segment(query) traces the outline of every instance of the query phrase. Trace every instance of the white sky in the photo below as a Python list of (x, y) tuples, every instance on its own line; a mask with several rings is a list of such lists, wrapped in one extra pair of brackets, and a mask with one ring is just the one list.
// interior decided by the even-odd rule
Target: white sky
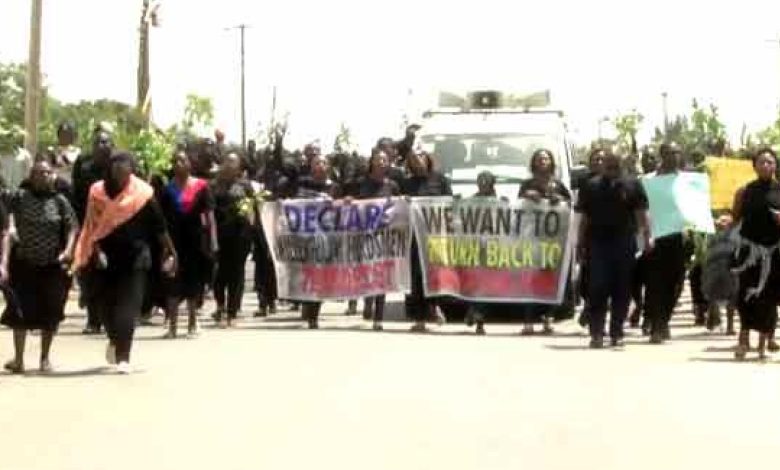
[[(637, 108), (647, 117), (646, 134), (662, 120), (661, 92), (668, 91), (671, 114), (688, 110), (691, 98), (718, 103), (734, 137), (739, 135), (743, 121), (753, 130), (774, 120), (780, 95), (780, 44), (767, 41), (780, 38), (780, 0), (589, 0), (489, 0), (449, 2), (425, 0), (287, 0), (278, 2), (163, 0), (162, 25), (153, 38), (152, 78), (156, 121), (166, 125), (180, 118), (186, 93), (193, 92), (214, 98), (218, 126), (226, 130), (230, 140), (239, 141), (238, 32), (222, 30), (243, 21), (254, 27), (247, 31), (248, 130), (251, 136), (260, 121), (269, 122), (272, 85), (279, 86), (279, 109), (291, 112), (290, 125), (294, 144), (319, 137), (328, 148), (341, 121), (347, 122), (361, 143), (368, 144), (383, 134), (396, 134), (408, 91), (473, 86), (499, 86), (516, 90), (551, 88), (555, 106), (565, 110), (574, 129), (588, 139), (595, 137), (599, 117)], [(53, 94), (66, 101), (106, 97), (134, 103), (137, 56), (137, 26), (141, 0), (44, 0), (43, 67)], [(30, 0), (0, 0), (0, 61), (25, 61), (27, 52)]]

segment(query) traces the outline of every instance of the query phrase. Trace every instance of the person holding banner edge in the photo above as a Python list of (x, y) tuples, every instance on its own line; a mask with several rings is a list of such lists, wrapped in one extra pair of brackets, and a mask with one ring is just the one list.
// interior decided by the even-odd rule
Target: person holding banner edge
[[(434, 163), (432, 157), (426, 152), (419, 152), (412, 148), (407, 151), (405, 161), (409, 175), (403, 180), (402, 189), (402, 194), (411, 197), (434, 196), (452, 196), (452, 190), (450, 182), (445, 176), (434, 169)], [(440, 313), (436, 312), (436, 306), (434, 302), (426, 298), (424, 294), (422, 268), (417, 245), (418, 241), (413, 236), (411, 251), (411, 294), (405, 298), (405, 304), (407, 315), (415, 322), (410, 331), (422, 333), (426, 331), (426, 319), (435, 317), (440, 324), (446, 320)]]
[[(383, 150), (375, 148), (368, 162), (368, 170), (367, 174), (359, 183), (357, 198), (362, 199), (388, 198), (400, 195), (400, 189), (397, 183), (387, 176), (390, 165), (389, 157)], [(384, 295), (377, 295), (379, 296), (367, 297), (364, 300), (366, 312), (364, 316), (373, 319), (373, 330), (378, 331), (384, 330), (382, 325), (386, 296)]]
[[(562, 202), (571, 203), (571, 193), (561, 181), (555, 178), (555, 161), (551, 151), (544, 149), (538, 149), (533, 153), (529, 165), (532, 178), (523, 182), (520, 187), (518, 197), (528, 199), (538, 203), (544, 199), (554, 206)], [(524, 326), (521, 332), (522, 335), (530, 335), (534, 334), (533, 322), (541, 316), (543, 323), (543, 333), (550, 336), (554, 331), (551, 325), (551, 307), (543, 304), (529, 304), (523, 306), (523, 314)]]
[(577, 254), (580, 261), (587, 256), (589, 261), (590, 345), (591, 349), (601, 349), (604, 345), (604, 329), (608, 305), (612, 305), (609, 332), (612, 347), (624, 347), (624, 324), (630, 303), (631, 277), (635, 262), (637, 231), (642, 235), (647, 252), (652, 250), (649, 220), (649, 204), (644, 189), (636, 178), (623, 175), (620, 157), (609, 152), (604, 159), (603, 174), (593, 177), (580, 189), (578, 202), (575, 209), (581, 216)]
[[(325, 156), (319, 154), (313, 156), (309, 161), (310, 168), (309, 174), (300, 180), (299, 183), (296, 198), (303, 199), (337, 199), (340, 195), (340, 191), (339, 186), (329, 179), (329, 163)], [(318, 323), (322, 302), (310, 301), (301, 302), (301, 309), (303, 318), (308, 324), (309, 329), (319, 329), (319, 323)]]

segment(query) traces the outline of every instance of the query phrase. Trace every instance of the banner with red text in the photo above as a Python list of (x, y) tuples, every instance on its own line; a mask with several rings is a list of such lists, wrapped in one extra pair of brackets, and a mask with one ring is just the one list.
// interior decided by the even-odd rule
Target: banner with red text
[(275, 266), (279, 298), (304, 301), (318, 301), (352, 299), (395, 292), (408, 292), (410, 288), (410, 271), (409, 258), (411, 235), (408, 203), (402, 199), (382, 199), (354, 201), (347, 203), (322, 199), (318, 200), (288, 200), (265, 203), (262, 209), (262, 221)]
[(475, 198), (468, 199), (434, 198), (418, 198), (412, 200), (412, 219), (422, 267), (426, 296), (452, 296), (471, 301), (492, 302), (562, 304), (571, 259), (570, 232), (570, 205), (562, 203), (554, 205), (545, 202), (536, 203), (528, 200), (504, 201), (493, 198)]

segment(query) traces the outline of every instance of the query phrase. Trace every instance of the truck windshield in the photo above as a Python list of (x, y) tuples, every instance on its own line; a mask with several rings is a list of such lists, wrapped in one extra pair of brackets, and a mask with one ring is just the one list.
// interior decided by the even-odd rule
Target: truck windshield
[(468, 175), (468, 180), (473, 177), (471, 170), (492, 170), (499, 180), (508, 181), (520, 180), (528, 177), (528, 168), (533, 153), (540, 148), (546, 148), (556, 154), (561, 145), (555, 136), (511, 133), (482, 133), (478, 134), (445, 134), (425, 136), (422, 141), (435, 155), (443, 171), (455, 180), (461, 179), (458, 175)]

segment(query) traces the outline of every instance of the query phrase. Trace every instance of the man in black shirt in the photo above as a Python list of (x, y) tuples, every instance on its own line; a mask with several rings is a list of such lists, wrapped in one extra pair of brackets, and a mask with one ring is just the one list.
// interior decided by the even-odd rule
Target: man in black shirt
[[(105, 177), (109, 160), (114, 146), (110, 133), (99, 126), (94, 132), (92, 154), (79, 155), (73, 167), (72, 176), (73, 198), (73, 207), (80, 225), (83, 225), (87, 207), (87, 202), (91, 186)], [(83, 332), (85, 334), (99, 334), (101, 329), (101, 322), (95, 293), (93, 287), (96, 285), (93, 272), (87, 270), (79, 277), (81, 293), (80, 303), (87, 308), (87, 324)]]
[(623, 325), (630, 302), (630, 281), (636, 253), (636, 235), (638, 230), (643, 236), (646, 249), (651, 249), (647, 197), (640, 183), (635, 178), (622, 176), (620, 158), (614, 155), (607, 155), (604, 161), (603, 174), (591, 178), (580, 191), (576, 211), (582, 215), (578, 251), (579, 259), (589, 259), (590, 265), (589, 269), (590, 319), (591, 348), (602, 348), (607, 305), (611, 303), (610, 337), (612, 347), (623, 347)]

